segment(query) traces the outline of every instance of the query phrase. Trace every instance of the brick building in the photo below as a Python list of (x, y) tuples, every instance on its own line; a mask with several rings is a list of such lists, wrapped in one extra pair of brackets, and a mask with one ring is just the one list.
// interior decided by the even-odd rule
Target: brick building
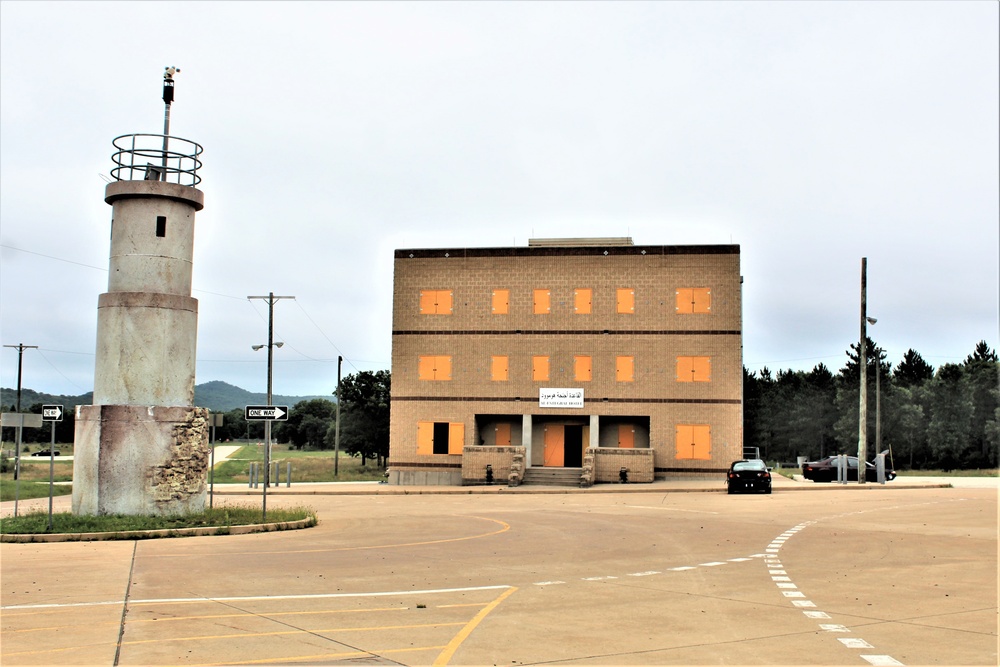
[(719, 476), (742, 452), (742, 327), (739, 246), (636, 246), (628, 239), (534, 239), (526, 247), (395, 250), (389, 483), (400, 484), (468, 484), (486, 481), (488, 465), (495, 482), (531, 481), (533, 475), (558, 470), (585, 484), (618, 480), (624, 467), (630, 482), (652, 481), (654, 477)]

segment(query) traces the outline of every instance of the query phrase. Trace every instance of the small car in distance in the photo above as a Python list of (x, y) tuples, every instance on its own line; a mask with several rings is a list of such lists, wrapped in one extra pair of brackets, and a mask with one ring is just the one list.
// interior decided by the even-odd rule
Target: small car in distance
[[(40, 450), (31, 454), (31, 456), (36, 457), (50, 457), (50, 451), (46, 450)], [(60, 456), (60, 452), (57, 450), (51, 453), (52, 456)]]
[(726, 477), (727, 493), (732, 494), (745, 491), (758, 491), (767, 494), (771, 494), (771, 474), (764, 461), (759, 459), (734, 461), (731, 465)]
[[(807, 462), (802, 465), (802, 474), (805, 479), (817, 482), (834, 482), (837, 478), (837, 456), (830, 456), (817, 461)], [(847, 456), (847, 481), (858, 481), (858, 456)], [(870, 462), (866, 462), (866, 482), (877, 482), (877, 470), (876, 465)], [(896, 477), (896, 472), (886, 465), (885, 474), (885, 480), (890, 481)]]

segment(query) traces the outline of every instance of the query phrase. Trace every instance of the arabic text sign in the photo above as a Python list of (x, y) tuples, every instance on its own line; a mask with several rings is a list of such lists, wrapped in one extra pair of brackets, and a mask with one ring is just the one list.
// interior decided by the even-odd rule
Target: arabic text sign
[(539, 388), (539, 408), (584, 408), (584, 390), (581, 388)]

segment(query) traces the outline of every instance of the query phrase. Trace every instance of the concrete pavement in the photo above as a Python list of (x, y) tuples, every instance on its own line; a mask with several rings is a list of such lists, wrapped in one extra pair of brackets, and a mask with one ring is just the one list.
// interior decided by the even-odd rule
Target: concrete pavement
[[(773, 495), (726, 496), (715, 483), (673, 494), (665, 482), (655, 494), (613, 484), (613, 491), (556, 493), (398, 494), (269, 494), (269, 507), (307, 503), (321, 516), (317, 528), (283, 533), (128, 542), (1, 546), (2, 664), (458, 664), (767, 664), (798, 665), (997, 664), (997, 490), (888, 485), (869, 489), (777, 481)], [(245, 504), (251, 498), (227, 495), (216, 502)]]

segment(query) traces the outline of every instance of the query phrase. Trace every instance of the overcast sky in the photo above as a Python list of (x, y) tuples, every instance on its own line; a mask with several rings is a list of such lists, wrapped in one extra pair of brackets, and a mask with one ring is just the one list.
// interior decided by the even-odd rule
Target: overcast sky
[[(744, 362), (750, 370), (844, 366), (846, 349), (859, 338), (860, 258), (868, 257), (868, 312), (879, 320), (868, 332), (895, 364), (912, 347), (934, 366), (963, 360), (981, 339), (998, 343), (998, 117), (998, 4), (994, 2), (388, 2), (150, 2), (0, 2), (0, 336), (4, 345), (38, 345), (24, 353), (24, 387), (71, 396), (93, 389), (98, 294), (106, 292), (111, 208), (102, 201), (116, 135), (163, 132), (163, 66), (179, 66), (170, 133), (203, 144), (205, 209), (197, 214), (193, 294), (199, 301), (197, 384), (219, 379), (252, 391), (266, 390), (266, 353), (250, 347), (267, 341), (267, 305), (247, 295), (294, 295), (275, 306), (275, 394), (329, 395), (335, 387), (338, 354), (345, 358), (344, 373), (390, 368), (393, 250), (399, 248), (525, 246), (531, 237), (631, 237), (639, 245), (740, 244), (744, 287)], [(2, 348), (0, 386), (17, 386), (17, 351)]]

